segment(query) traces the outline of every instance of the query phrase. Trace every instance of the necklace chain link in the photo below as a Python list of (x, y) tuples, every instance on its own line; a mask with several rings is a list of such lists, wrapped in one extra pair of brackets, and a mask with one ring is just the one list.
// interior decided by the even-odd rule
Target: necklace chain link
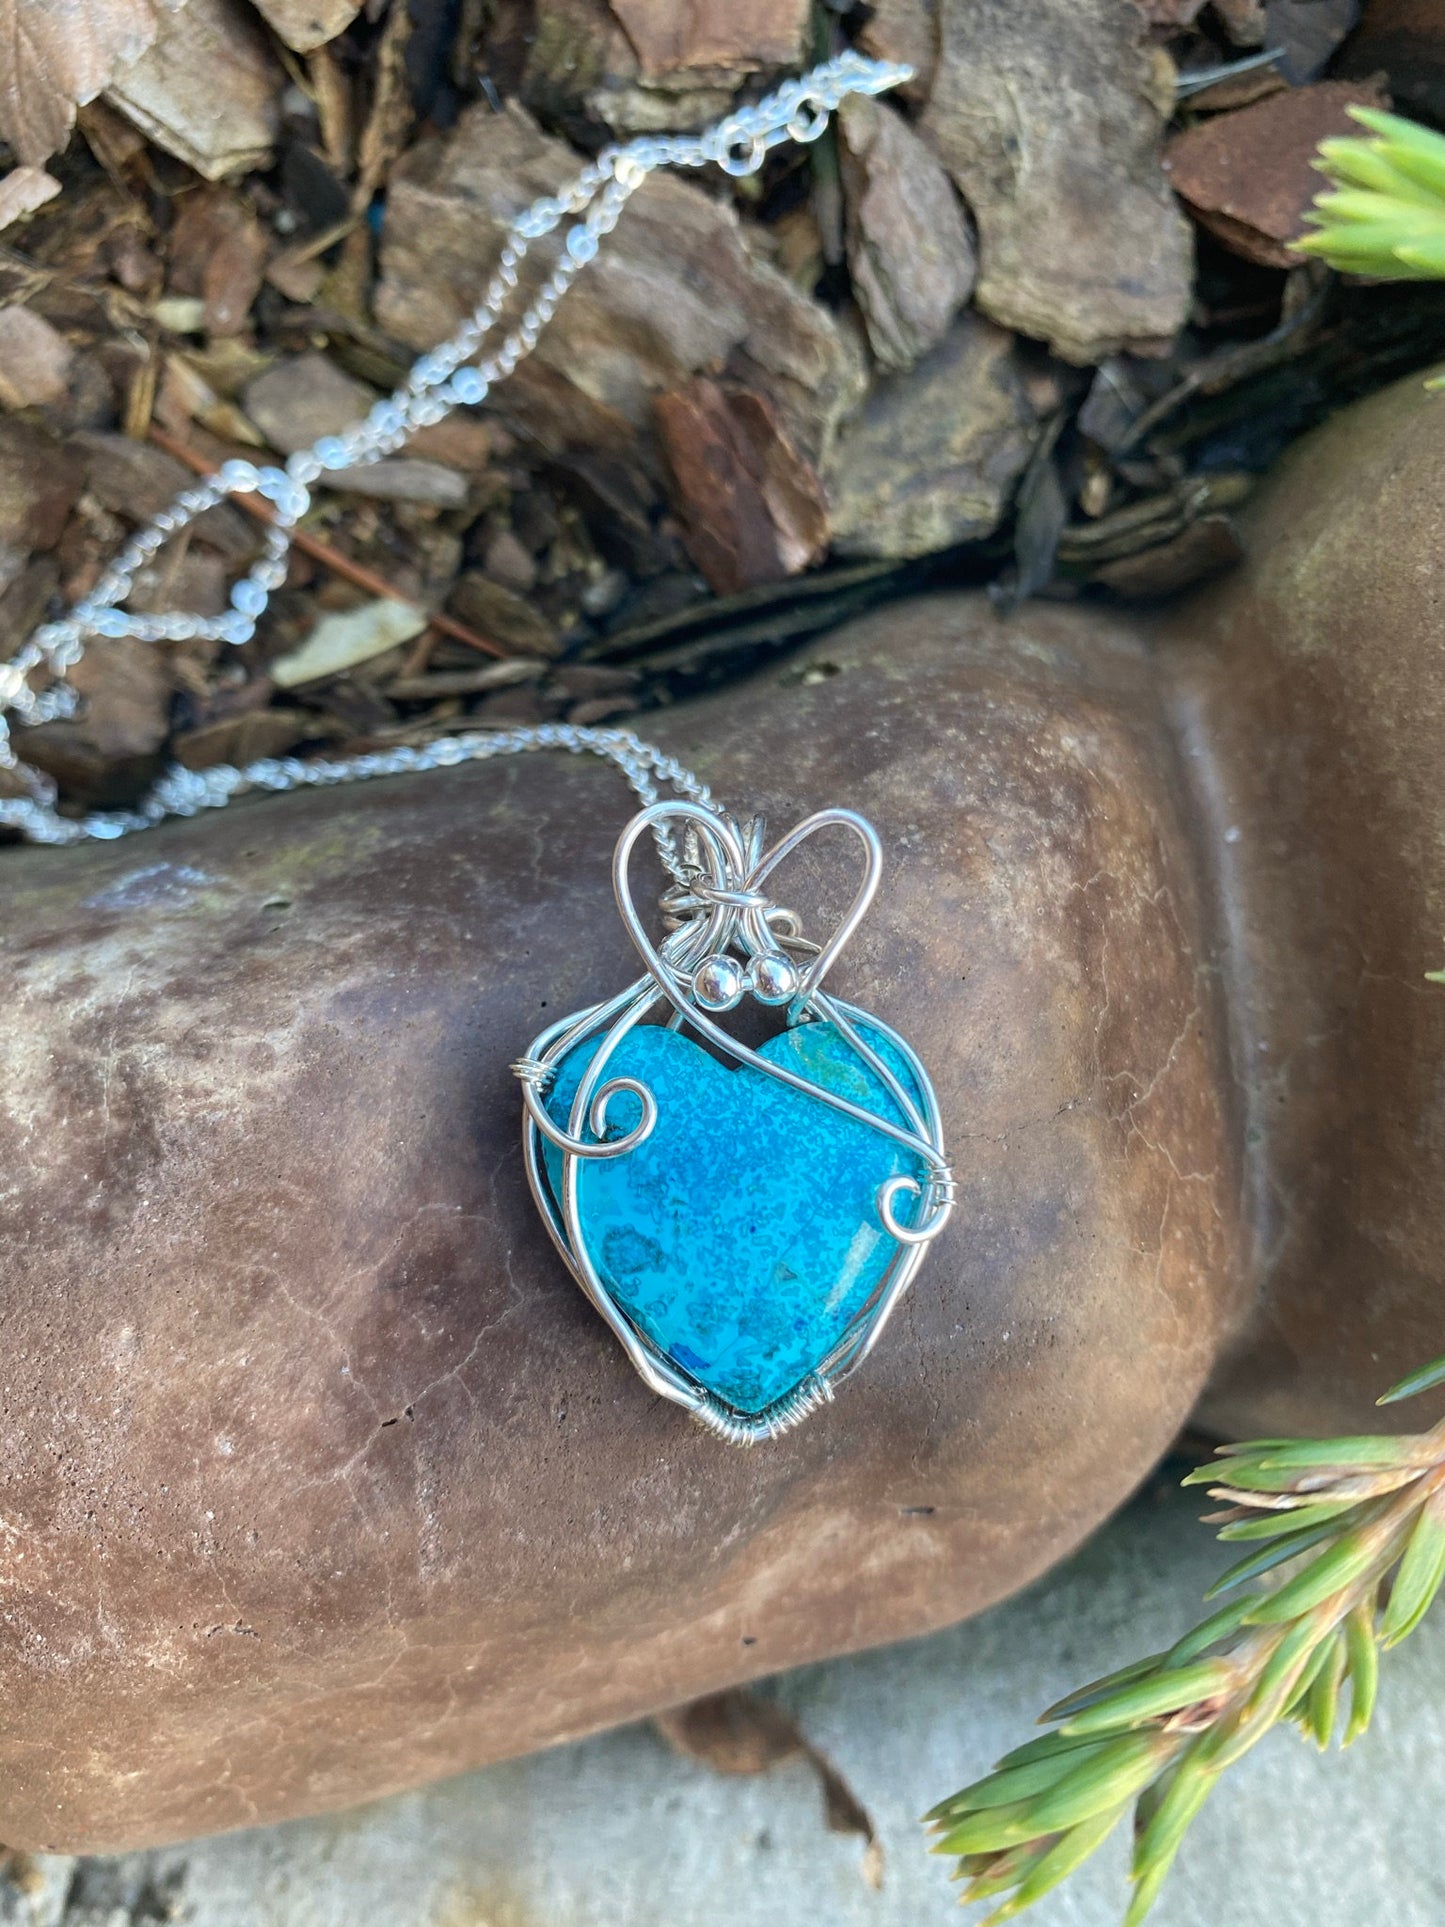
[[(160, 642), (206, 640), (237, 646), (250, 640), (274, 590), (284, 581), (294, 528), (311, 507), (311, 487), (327, 473), (376, 463), (399, 450), (417, 429), (440, 421), (457, 406), (476, 406), (531, 353), (570, 285), (614, 228), (632, 195), (657, 168), (718, 166), (734, 177), (756, 173), (774, 146), (818, 139), (845, 96), (885, 92), (911, 77), (910, 68), (847, 51), (695, 136), (646, 136), (602, 150), (567, 187), (538, 199), (513, 219), (483, 299), (452, 338), (418, 358), (402, 385), (350, 428), (291, 455), (282, 469), (234, 459), (178, 496), (132, 536), (92, 588), (63, 618), (42, 625), (0, 669), (0, 766), (20, 773), (30, 794), (0, 798), (0, 824), (37, 843), (57, 845), (118, 838), (164, 820), (221, 807), (246, 792), (321, 787), (541, 750), (594, 754), (617, 765), (645, 807), (658, 800), (659, 784), (712, 809), (710, 791), (679, 762), (625, 730), (554, 724), (467, 731), (425, 744), (330, 759), (279, 758), (194, 772), (173, 765), (134, 809), (67, 817), (57, 810), (55, 785), (17, 755), (6, 712), (24, 727), (75, 714), (80, 698), (67, 679), (91, 636)], [(208, 618), (187, 612), (139, 613), (125, 608), (137, 574), (173, 535), (232, 494), (255, 493), (272, 506), (260, 557), (233, 586), (227, 612)], [(520, 269), (533, 244), (570, 220), (555, 265), (518, 319), (484, 360), (476, 360), (520, 287)], [(669, 830), (658, 826), (658, 849), (672, 876), (685, 885), (691, 876)]]

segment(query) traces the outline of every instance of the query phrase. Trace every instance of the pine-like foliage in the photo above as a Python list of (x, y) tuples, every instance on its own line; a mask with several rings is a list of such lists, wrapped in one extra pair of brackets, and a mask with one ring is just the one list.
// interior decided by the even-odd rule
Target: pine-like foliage
[[(1211, 1591), (1229, 1600), (1165, 1653), (1149, 1656), (1071, 1695), (1042, 1716), (1053, 1730), (1005, 1757), (990, 1776), (943, 1801), (928, 1816), (937, 1852), (957, 1858), (963, 1903), (998, 1900), (982, 1927), (1018, 1916), (1090, 1856), (1133, 1809), (1132, 1895), (1125, 1927), (1138, 1927), (1151, 1908), (1187, 1829), (1223, 1772), (1281, 1722), (1290, 1721), (1324, 1749), (1343, 1721), (1344, 1745), (1366, 1729), (1374, 1705), (1380, 1653), (1414, 1630), (1445, 1579), (1445, 1427), (1418, 1435), (1259, 1441), (1222, 1447), (1217, 1461), (1190, 1474), (1185, 1484), (1205, 1484), (1226, 1509), (1209, 1515), (1224, 1539), (1248, 1548)], [(1403, 1381), (1379, 1402), (1386, 1404), (1445, 1382), (1445, 1358)]]

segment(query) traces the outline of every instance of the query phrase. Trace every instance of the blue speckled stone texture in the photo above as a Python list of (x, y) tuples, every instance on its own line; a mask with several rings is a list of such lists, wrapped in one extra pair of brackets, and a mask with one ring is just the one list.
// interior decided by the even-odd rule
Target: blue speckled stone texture
[[(895, 1174), (925, 1177), (924, 1163), (900, 1144), (751, 1066), (724, 1064), (683, 1033), (648, 1024), (627, 1032), (608, 1061), (602, 1082), (627, 1075), (644, 1083), (657, 1099), (658, 1121), (650, 1138), (629, 1154), (580, 1166), (579, 1225), (599, 1275), (638, 1327), (692, 1376), (740, 1412), (757, 1413), (785, 1394), (820, 1363), (884, 1277), (900, 1246), (883, 1231), (875, 1206), (878, 1188)], [(894, 1122), (905, 1122), (885, 1088), (831, 1023), (811, 1022), (768, 1038), (760, 1055)], [(599, 1044), (590, 1038), (563, 1059), (547, 1102), (550, 1114), (565, 1126), (578, 1085)], [(621, 1092), (609, 1106), (609, 1130), (618, 1136), (638, 1123), (640, 1103)], [(899, 1052), (877, 1033), (863, 1032), (911, 1095), (917, 1084)], [(555, 1195), (561, 1186), (561, 1153), (545, 1146), (546, 1170)]]

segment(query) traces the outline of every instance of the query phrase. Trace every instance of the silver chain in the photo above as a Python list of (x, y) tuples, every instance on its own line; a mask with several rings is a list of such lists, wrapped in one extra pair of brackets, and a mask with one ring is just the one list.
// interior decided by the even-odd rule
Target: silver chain
[[(311, 506), (311, 487), (325, 474), (378, 462), (402, 448), (416, 429), (439, 422), (458, 406), (476, 406), (529, 355), (576, 275), (594, 258), (634, 192), (656, 168), (718, 166), (735, 177), (755, 173), (775, 145), (816, 140), (845, 96), (885, 92), (911, 77), (911, 68), (846, 52), (696, 136), (647, 136), (603, 150), (566, 188), (536, 200), (511, 222), (498, 264), (479, 305), (449, 340), (419, 357), (401, 386), (352, 427), (291, 455), (283, 468), (229, 460), (213, 476), (183, 491), (132, 537), (86, 596), (61, 619), (42, 625), (0, 670), (0, 766), (19, 772), (30, 794), (0, 800), (0, 823), (33, 843), (58, 844), (114, 839), (176, 816), (191, 816), (245, 793), (331, 785), (546, 749), (595, 754), (616, 764), (645, 805), (658, 800), (658, 782), (711, 807), (709, 790), (677, 761), (625, 731), (553, 724), (457, 734), (430, 743), (335, 759), (270, 758), (241, 767), (221, 764), (196, 773), (173, 765), (133, 810), (66, 817), (57, 810), (55, 785), (18, 756), (6, 712), (24, 727), (75, 714), (80, 698), (66, 679), (91, 636), (159, 641), (211, 640), (231, 645), (246, 644), (286, 572), (293, 531)], [(255, 494), (272, 505), (260, 558), (231, 588), (229, 610), (213, 618), (186, 612), (138, 613), (125, 608), (137, 574), (168, 541), (203, 512), (235, 494)], [(485, 359), (475, 361), (519, 286), (519, 270), (532, 245), (571, 218), (555, 266), (514, 325)], [(689, 874), (667, 834), (658, 838), (663, 859), (679, 882)]]

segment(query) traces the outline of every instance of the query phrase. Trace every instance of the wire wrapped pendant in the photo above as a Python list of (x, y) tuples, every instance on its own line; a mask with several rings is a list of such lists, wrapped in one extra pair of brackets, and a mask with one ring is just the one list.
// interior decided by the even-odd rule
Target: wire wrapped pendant
[[(761, 820), (742, 826), (705, 803), (671, 798), (642, 809), (625, 828), (614, 851), (614, 894), (646, 973), (616, 997), (548, 1026), (514, 1067), (524, 1095), (524, 1149), (531, 1190), (560, 1254), (647, 1384), (734, 1444), (780, 1436), (833, 1396), (834, 1387), (864, 1360), (953, 1206), (953, 1188), (933, 1086), (908, 1043), (880, 1019), (825, 992), (824, 981), (875, 897), (882, 853), (874, 828), (849, 809), (819, 811), (766, 851)], [(864, 853), (863, 877), (847, 914), (822, 946), (805, 940), (793, 913), (773, 904), (767, 886), (775, 870), (809, 838), (835, 825), (849, 831)], [(631, 897), (631, 852), (649, 830), (670, 849), (680, 824), (688, 852), (662, 905), (672, 929), (659, 948), (650, 940)], [(717, 1019), (749, 999), (783, 1013), (783, 1027), (755, 1050), (727, 1033)]]

